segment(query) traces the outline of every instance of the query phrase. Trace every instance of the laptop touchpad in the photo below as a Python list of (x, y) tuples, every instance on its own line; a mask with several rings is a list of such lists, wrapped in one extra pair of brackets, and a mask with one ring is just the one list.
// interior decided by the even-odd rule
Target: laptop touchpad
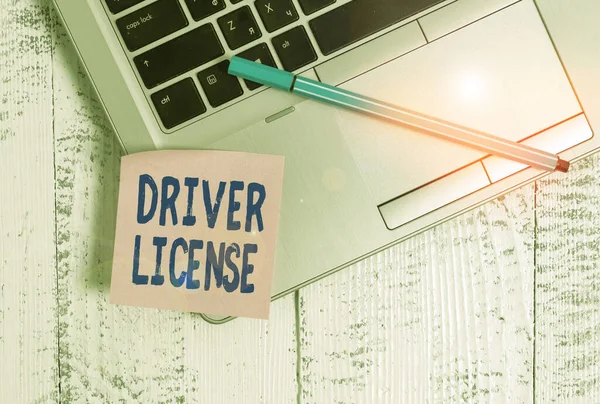
[[(534, 6), (527, 3), (520, 3), (455, 32), (344, 84), (341, 87), (423, 113), (495, 135), (518, 141), (580, 113), (580, 107)], [(411, 129), (339, 109), (337, 113), (338, 122), (360, 171), (378, 204), (383, 203), (481, 159), (486, 154)]]

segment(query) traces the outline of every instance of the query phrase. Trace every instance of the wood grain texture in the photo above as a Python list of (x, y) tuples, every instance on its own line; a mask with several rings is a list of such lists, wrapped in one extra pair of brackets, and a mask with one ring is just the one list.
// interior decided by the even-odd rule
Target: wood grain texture
[(0, 402), (7, 403), (55, 402), (58, 398), (57, 337), (54, 207), (53, 152), (51, 21), (48, 6), (31, 1), (0, 0), (0, 186), (0, 323)]
[(112, 305), (108, 304), (117, 200), (119, 166), (121, 151), (87, 78), (64, 31), (58, 28), (55, 37), (54, 73), (56, 137), (55, 150), (56, 166), (58, 277), (61, 389), (61, 402), (126, 402), (155, 403), (161, 402), (238, 403), (296, 403), (296, 347), (293, 296), (272, 305), (270, 321), (237, 319), (225, 325), (212, 326), (194, 314)]
[(49, 0), (0, 0), (0, 259), (0, 403), (103, 402), (296, 403), (298, 392), (302, 403), (423, 403), (470, 402), (600, 403), (600, 155), (596, 155), (573, 165), (569, 175), (552, 175), (402, 243), (300, 291), (296, 302), (292, 296), (274, 302), (269, 321), (242, 319), (214, 327), (193, 314), (109, 305), (108, 300), (121, 151), (64, 30), (58, 25)]
[(571, 166), (568, 176), (555, 174), (539, 182), (537, 196), (536, 299), (536, 403), (600, 403), (600, 170), (600, 155), (595, 155)]
[(531, 403), (533, 395), (533, 232), (533, 184), (452, 220), (302, 290), (300, 294), (301, 342), (301, 382), (303, 403), (405, 403), (494, 402)]

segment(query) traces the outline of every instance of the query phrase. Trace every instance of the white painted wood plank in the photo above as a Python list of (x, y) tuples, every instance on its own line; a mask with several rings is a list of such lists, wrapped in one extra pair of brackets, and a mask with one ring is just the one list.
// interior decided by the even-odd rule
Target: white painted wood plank
[(600, 155), (597, 154), (573, 165), (566, 176), (554, 174), (539, 182), (537, 197), (536, 300), (536, 403), (600, 403)]
[(531, 403), (533, 395), (533, 272), (533, 185), (530, 185), (385, 251), (301, 291), (301, 383), (303, 403), (401, 403), (492, 402)]
[(58, 397), (57, 337), (56, 316), (56, 284), (54, 234), (54, 186), (53, 173), (51, 20), (47, 4), (32, 0), (0, 0), (0, 319), (0, 401), (7, 403), (56, 402)]
[(296, 351), (294, 301), (292, 295), (273, 304), (269, 321), (238, 319), (223, 325), (210, 325), (194, 314), (110, 305), (108, 301), (117, 199), (120, 150), (87, 79), (63, 30), (59, 30), (56, 36), (55, 73), (55, 98), (57, 185), (58, 273), (60, 320), (60, 334), (61, 396), (64, 402), (142, 402), (257, 403), (267, 402), (296, 403)]

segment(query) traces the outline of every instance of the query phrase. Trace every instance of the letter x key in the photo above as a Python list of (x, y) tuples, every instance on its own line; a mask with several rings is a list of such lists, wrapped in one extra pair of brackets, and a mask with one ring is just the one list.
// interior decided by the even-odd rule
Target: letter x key
[(291, 0), (280, 0), (276, 1), (272, 0), (255, 0), (255, 6), (268, 32), (273, 32), (299, 19), (298, 14)]

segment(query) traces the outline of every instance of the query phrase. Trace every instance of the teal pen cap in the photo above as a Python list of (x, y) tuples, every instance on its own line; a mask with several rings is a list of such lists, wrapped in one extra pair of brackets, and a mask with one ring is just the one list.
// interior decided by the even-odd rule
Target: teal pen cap
[(228, 72), (231, 75), (238, 76), (248, 80), (252, 81), (282, 90), (290, 91), (294, 80), (294, 74), (266, 65), (235, 56), (233, 56), (230, 61)]

